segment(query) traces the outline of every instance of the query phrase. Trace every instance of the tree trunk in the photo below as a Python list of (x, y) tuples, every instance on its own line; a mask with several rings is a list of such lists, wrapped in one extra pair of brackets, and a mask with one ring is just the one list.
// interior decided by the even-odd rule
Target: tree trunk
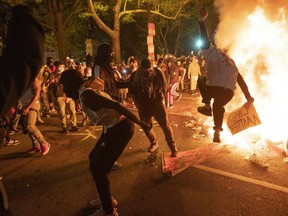
[(63, 22), (62, 14), (63, 14), (64, 5), (63, 1), (54, 0), (50, 0), (49, 3), (49, 9), (51, 14), (53, 14), (54, 22), (54, 31), (57, 43), (58, 51), (59, 55), (59, 59), (61, 62), (65, 62), (66, 58), (66, 54), (65, 37)]
[(120, 14), (119, 16), (121, 5), (121, 0), (117, 0), (117, 2), (114, 9), (114, 37), (110, 38), (112, 39), (113, 46), (115, 51), (115, 54), (114, 59), (116, 64), (120, 64), (121, 62), (121, 55), (120, 38)]
[(95, 22), (101, 30), (102, 30), (111, 38), (113, 47), (115, 52), (115, 62), (116, 64), (120, 64), (121, 62), (121, 57), (120, 38), (120, 14), (119, 16), (121, 5), (121, 0), (117, 0), (116, 4), (114, 8), (114, 28), (113, 30), (106, 25), (100, 18), (96, 13), (95, 9), (94, 8), (92, 0), (87, 0), (88, 5), (88, 9)]
[(59, 60), (64, 63), (66, 59), (66, 51), (65, 40), (65, 36), (63, 26), (62, 13), (57, 12), (55, 15), (55, 26), (56, 28), (55, 35), (57, 43), (59, 55)]
[(176, 41), (174, 48), (174, 56), (177, 56), (179, 48), (179, 41), (181, 37), (182, 29), (182, 24), (183, 23), (179, 22), (177, 30), (177, 34)]

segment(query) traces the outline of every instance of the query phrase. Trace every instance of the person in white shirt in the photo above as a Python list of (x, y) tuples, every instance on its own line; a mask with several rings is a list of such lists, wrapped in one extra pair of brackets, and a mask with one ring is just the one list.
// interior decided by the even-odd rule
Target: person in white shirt
[[(235, 63), (226, 53), (219, 49), (214, 45), (210, 43), (204, 22), (208, 15), (208, 11), (204, 8), (199, 11), (198, 16), (198, 23), (200, 28), (201, 36), (203, 43), (201, 50), (207, 66), (207, 70), (206, 79), (198, 79), (198, 85), (202, 98), (202, 102), (206, 105), (198, 108), (198, 112), (211, 117), (213, 112), (214, 127), (213, 128), (215, 132), (214, 133), (213, 141), (220, 143), (220, 133), (223, 129), (222, 126), (225, 110), (224, 106), (233, 98), (236, 87), (237, 82), (243, 92), (248, 103), (253, 103), (254, 99), (250, 94), (248, 88)], [(210, 104), (212, 98), (214, 99), (212, 109)]]
[[(60, 83), (63, 83), (64, 91), (67, 96), (72, 98), (75, 100), (79, 99), (81, 104), (82, 109), (87, 115), (91, 121), (92, 125), (102, 125), (103, 129), (101, 137), (100, 137), (89, 155), (90, 167), (98, 192), (102, 205), (102, 209), (99, 215), (108, 215), (119, 216), (115, 207), (116, 202), (111, 195), (110, 189), (110, 185), (108, 176), (115, 162), (122, 153), (134, 134), (135, 127), (134, 123), (138, 124), (145, 130), (151, 128), (151, 125), (139, 120), (133, 113), (111, 97), (108, 93), (104, 91), (105, 83), (101, 78), (93, 77), (85, 81), (84, 81), (79, 73), (75, 70), (65, 70), (60, 79)], [(94, 214), (98, 215), (97, 210)]]
[(191, 94), (195, 94), (197, 92), (196, 87), (197, 89), (197, 81), (200, 74), (201, 76), (200, 67), (200, 66), (196, 57), (197, 56), (194, 56), (190, 59), (192, 59), (191, 63), (189, 64), (188, 71), (188, 78), (190, 81), (190, 92)]

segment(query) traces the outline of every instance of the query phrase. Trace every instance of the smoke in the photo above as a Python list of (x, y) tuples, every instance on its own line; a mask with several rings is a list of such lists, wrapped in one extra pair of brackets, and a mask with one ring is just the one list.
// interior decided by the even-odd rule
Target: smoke
[(229, 48), (233, 44), (237, 43), (238, 34), (239, 30), (243, 28), (243, 26), (247, 25), (247, 16), (250, 14), (259, 6), (265, 10), (265, 16), (271, 20), (279, 19), (279, 9), (288, 10), (288, 1), (286, 0), (236, 0), (230, 1), (232, 0), (215, 0), (214, 3), (215, 7), (218, 9), (220, 17), (219, 18), (220, 20), (215, 37), (216, 42), (219, 47), (225, 48)]

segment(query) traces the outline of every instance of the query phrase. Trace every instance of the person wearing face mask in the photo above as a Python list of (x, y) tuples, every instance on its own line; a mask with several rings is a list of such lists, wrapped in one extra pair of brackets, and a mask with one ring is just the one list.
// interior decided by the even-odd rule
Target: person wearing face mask
[[(66, 97), (66, 96), (63, 90), (63, 84), (60, 84), (59, 81), (63, 71), (64, 71), (65, 67), (64, 63), (62, 63), (57, 61), (55, 62), (56, 68), (55, 72), (49, 75), (47, 85), (51, 87), (57, 106), (58, 113), (60, 117), (62, 129), (63, 134), (64, 133), (69, 133), (67, 132), (72, 131), (74, 132), (80, 130), (77, 126), (77, 120), (75, 102), (72, 98)], [(68, 128), (67, 119), (67, 115), (65, 114), (70, 114), (71, 127), (70, 131)], [(68, 113), (65, 113), (67, 109)]]
[(95, 146), (89, 155), (90, 168), (97, 188), (100, 200), (101, 200), (102, 208), (97, 210), (90, 215), (105, 215), (118, 216), (116, 207), (118, 202), (113, 198), (111, 194), (109, 174), (113, 168), (116, 161), (121, 155), (127, 145), (134, 135), (135, 127), (135, 123), (139, 125), (143, 128), (150, 128), (150, 125), (140, 120), (130, 111), (120, 103), (112, 98), (104, 89), (105, 81), (97, 77), (92, 77), (86, 80), (85, 81), (76, 70), (65, 70), (61, 76), (60, 83), (62, 83), (64, 92), (67, 96), (79, 101), (83, 110), (87, 115), (91, 121), (92, 125), (98, 126), (102, 125), (103, 127), (102, 133)]
[[(164, 133), (167, 144), (171, 151), (171, 157), (177, 157), (177, 149), (172, 128), (169, 124), (168, 116), (164, 101), (166, 95), (168, 91), (168, 86), (167, 82), (163, 73), (160, 69), (156, 67), (152, 67), (149, 59), (143, 59), (141, 62), (140, 68), (131, 75), (130, 80), (130, 84), (129, 91), (136, 106), (138, 110), (140, 119), (143, 121), (153, 125), (152, 118), (154, 117), (157, 122), (158, 122)], [(150, 142), (150, 145), (147, 150), (149, 152), (154, 152), (158, 147), (158, 139), (152, 127), (151, 129), (143, 129)]]

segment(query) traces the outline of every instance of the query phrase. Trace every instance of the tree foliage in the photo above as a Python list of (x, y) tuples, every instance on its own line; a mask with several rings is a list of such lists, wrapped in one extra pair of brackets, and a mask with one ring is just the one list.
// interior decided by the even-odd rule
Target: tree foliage
[[(27, 0), (13, 0), (11, 4), (25, 4), (34, 10), (34, 12), (44, 28), (46, 36), (46, 51), (59, 51), (60, 59), (63, 60), (68, 55), (84, 56), (85, 52), (85, 42), (86, 38), (93, 38), (100, 42), (112, 42), (116, 52), (116, 62), (120, 62), (123, 59), (131, 55), (135, 55), (141, 57), (147, 56), (147, 37), (148, 31), (147, 22), (154, 22), (156, 25), (156, 36), (154, 37), (155, 53), (160, 54), (171, 53), (176, 55), (187, 54), (192, 50), (196, 49), (195, 44), (198, 37), (197, 10), (204, 5), (212, 10), (213, 6), (213, 0), (180, 0), (176, 1), (172, 0), (85, 0), (37, 0), (33, 1)], [(212, 37), (217, 25), (217, 19), (208, 19), (207, 26)]]
[[(110, 37), (116, 52), (116, 62), (120, 62), (120, 51), (121, 49), (124, 56), (131, 55), (128, 51), (135, 51), (136, 54), (143, 55), (147, 55), (147, 50), (146, 39), (148, 30), (147, 27), (147, 22), (154, 22), (156, 25), (155, 50), (158, 53), (171, 53), (177, 55), (182, 54), (186, 54), (195, 48), (193, 43), (196, 43), (197, 26), (196, 23), (198, 9), (204, 5), (213, 5), (213, 0), (180, 0), (176, 1), (172, 0), (116, 0), (100, 0), (96, 1), (91, 0), (87, 0), (89, 6), (88, 9), (90, 14), (99, 28), (103, 31)], [(109, 10), (109, 22), (106, 18), (103, 13), (107, 13)], [(120, 41), (121, 45), (122, 49), (120, 47)]]

